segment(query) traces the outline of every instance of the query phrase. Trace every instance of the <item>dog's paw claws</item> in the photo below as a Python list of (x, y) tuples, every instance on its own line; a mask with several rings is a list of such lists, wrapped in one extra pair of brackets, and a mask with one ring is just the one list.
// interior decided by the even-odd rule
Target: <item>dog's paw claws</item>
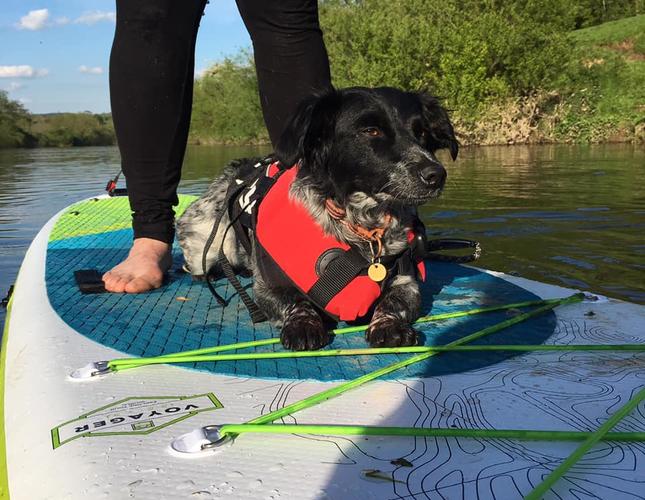
[(409, 324), (394, 320), (380, 321), (376, 324), (370, 325), (366, 332), (365, 337), (371, 347), (400, 347), (417, 345), (418, 341), (418, 334)]
[(295, 351), (317, 350), (327, 345), (331, 341), (331, 336), (329, 332), (324, 326), (322, 322), (319, 318), (306, 318), (287, 322), (283, 326), (280, 337), (283, 346), (287, 349)]

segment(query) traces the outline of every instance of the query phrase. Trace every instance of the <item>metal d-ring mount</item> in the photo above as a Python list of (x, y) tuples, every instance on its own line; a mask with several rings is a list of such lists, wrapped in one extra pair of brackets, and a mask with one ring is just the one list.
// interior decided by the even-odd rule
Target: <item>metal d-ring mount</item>
[(207, 426), (196, 428), (192, 431), (182, 435), (173, 440), (170, 445), (171, 449), (183, 456), (198, 455), (205, 452), (211, 451), (215, 451), (220, 448), (229, 445), (232, 441), (232, 437), (228, 435), (222, 435), (220, 431), (222, 425), (207, 425)]
[(206, 450), (210, 449), (217, 448), (228, 442), (231, 438), (227, 435), (221, 435), (220, 430), (223, 425), (207, 425), (202, 428), (205, 438), (210, 442), (201, 444), (201, 450)]
[(109, 362), (104, 360), (102, 361), (98, 361), (94, 363), (96, 369), (91, 373), (91, 377), (103, 375), (110, 372), (112, 370), (109, 366)]
[(78, 380), (81, 379), (90, 379), (94, 377), (105, 375), (111, 372), (112, 370), (109, 365), (109, 361), (97, 361), (95, 362), (91, 362), (86, 365), (75, 370), (70, 374), (70, 378)]

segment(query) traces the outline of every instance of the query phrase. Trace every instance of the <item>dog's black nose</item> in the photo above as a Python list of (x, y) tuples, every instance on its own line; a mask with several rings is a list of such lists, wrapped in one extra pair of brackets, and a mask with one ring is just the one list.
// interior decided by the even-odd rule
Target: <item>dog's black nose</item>
[(441, 164), (432, 162), (434, 163), (429, 163), (420, 169), (419, 174), (422, 181), (425, 184), (429, 187), (438, 188), (443, 186), (446, 176), (446, 170)]

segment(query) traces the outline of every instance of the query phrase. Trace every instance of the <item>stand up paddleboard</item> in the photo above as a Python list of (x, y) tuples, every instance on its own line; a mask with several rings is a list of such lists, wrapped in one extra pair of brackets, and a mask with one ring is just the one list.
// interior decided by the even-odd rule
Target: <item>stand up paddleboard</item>
[[(279, 334), (267, 324), (253, 325), (225, 279), (215, 283), (218, 292), (232, 301), (224, 309), (215, 302), (207, 287), (181, 272), (181, 253), (175, 248), (173, 270), (162, 288), (145, 294), (82, 294), (73, 275), (79, 269), (107, 270), (124, 258), (132, 239), (127, 199), (102, 197), (79, 202), (58, 214), (40, 231), (26, 255), (11, 299), (3, 339), (1, 376), (3, 388), (0, 445), (0, 485), (2, 497), (14, 499), (163, 498), (343, 499), (446, 498), (454, 499), (581, 498), (633, 499), (645, 497), (645, 428), (644, 383), (645, 309), (641, 306), (597, 296), (574, 297), (563, 303), (537, 301), (571, 296), (575, 291), (465, 266), (428, 262), (428, 280), (423, 286), (424, 314), (454, 313), (452, 319), (435, 319), (418, 325), (425, 346), (511, 345), (513, 349), (372, 354), (345, 351), (369, 348), (361, 332), (339, 334), (325, 351), (341, 349), (342, 356), (267, 358), (258, 353), (284, 353), (279, 342), (209, 353), (210, 360), (124, 368), (123, 362), (100, 363), (121, 358), (140, 358), (271, 339)], [(478, 309), (497, 309), (492, 312), (460, 315)], [(232, 355), (236, 359), (213, 360), (215, 355)], [(192, 200), (182, 196), (180, 210)], [(533, 306), (498, 307), (526, 303)], [(227, 426), (252, 422), (258, 425)]]

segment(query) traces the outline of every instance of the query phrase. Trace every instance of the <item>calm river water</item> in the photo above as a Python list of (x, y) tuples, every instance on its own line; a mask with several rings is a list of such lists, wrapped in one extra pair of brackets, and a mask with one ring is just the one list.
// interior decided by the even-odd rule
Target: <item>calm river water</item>
[[(485, 253), (476, 265), (550, 283), (588, 290), (634, 302), (645, 303), (645, 153), (643, 147), (628, 145), (574, 146), (550, 146), (465, 148), (456, 163), (444, 158), (449, 173), (446, 188), (441, 199), (423, 207), (422, 216), (432, 236), (471, 238), (481, 241)], [(120, 168), (117, 148), (75, 148), (66, 149), (0, 150), (0, 292), (3, 296), (14, 281), (26, 249), (41, 226), (55, 213), (73, 202), (102, 192), (106, 183)], [(266, 154), (268, 149), (246, 147), (189, 147), (180, 192), (199, 194), (227, 161), (234, 158)]]

